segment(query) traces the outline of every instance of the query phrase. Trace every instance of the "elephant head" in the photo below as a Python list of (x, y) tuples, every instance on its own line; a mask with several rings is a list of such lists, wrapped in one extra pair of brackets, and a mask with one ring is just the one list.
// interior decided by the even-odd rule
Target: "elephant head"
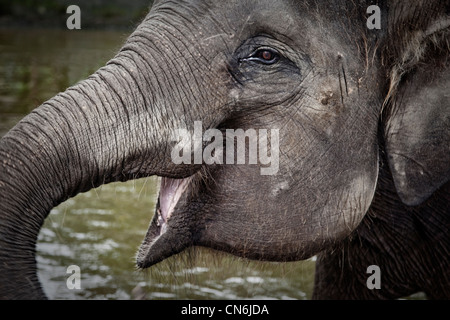
[[(377, 185), (380, 130), (384, 132), (398, 190), (407, 204), (418, 204), (449, 178), (449, 124), (448, 97), (443, 94), (449, 83), (449, 62), (438, 58), (425, 62), (431, 66), (442, 65), (441, 73), (434, 74), (426, 64), (416, 67), (428, 55), (448, 49), (448, 18), (444, 1), (433, 1), (435, 16), (421, 18), (414, 30), (402, 30), (403, 8), (412, 4), (383, 4), (382, 29), (369, 30), (366, 26), (368, 1), (235, 1), (159, 0), (112, 60), (92, 75), (41, 105), (14, 127), (0, 142), (0, 296), (4, 298), (45, 298), (36, 275), (35, 246), (39, 229), (51, 209), (68, 198), (106, 183), (156, 175), (162, 177), (158, 205), (138, 254), (137, 266), (146, 268), (191, 246), (204, 246), (252, 259), (283, 261), (305, 259), (352, 233), (369, 210)], [(176, 132), (195, 137), (195, 123), (201, 123), (202, 131), (218, 130), (225, 136), (231, 130), (258, 133), (247, 140), (270, 143), (272, 160), (277, 161), (275, 173), (261, 174), (268, 164), (260, 159), (265, 148), (260, 148), (258, 161), (246, 164), (197, 161), (176, 162), (173, 158), (175, 148), (181, 144)], [(206, 149), (212, 140), (203, 136), (188, 158)], [(389, 103), (387, 119), (382, 119), (383, 103), (389, 93)], [(245, 149), (224, 143), (223, 153)], [(275, 132), (269, 139), (262, 139), (263, 132)], [(397, 36), (404, 42), (405, 49), (394, 41)], [(199, 140), (182, 137), (188, 144)], [(421, 103), (430, 103), (430, 108), (423, 108)], [(423, 145), (427, 148), (424, 154), (419, 153)], [(433, 167), (437, 156), (440, 165)], [(419, 126), (420, 134), (412, 133)]]

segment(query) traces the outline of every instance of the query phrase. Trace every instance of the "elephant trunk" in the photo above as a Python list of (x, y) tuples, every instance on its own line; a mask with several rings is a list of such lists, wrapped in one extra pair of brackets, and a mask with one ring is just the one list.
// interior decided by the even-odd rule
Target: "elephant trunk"
[[(191, 174), (191, 168), (173, 165), (170, 159), (169, 132), (181, 123), (168, 113), (174, 112), (160, 104), (175, 104), (174, 99), (164, 95), (162, 72), (155, 71), (153, 66), (146, 65), (149, 59), (143, 59), (134, 49), (131, 40), (113, 60), (87, 79), (59, 94), (33, 111), (0, 140), (0, 298), (46, 298), (37, 278), (35, 254), (36, 240), (40, 229), (50, 210), (70, 197), (109, 182), (124, 181), (154, 174), (181, 177)], [(152, 58), (156, 65), (159, 59)]]

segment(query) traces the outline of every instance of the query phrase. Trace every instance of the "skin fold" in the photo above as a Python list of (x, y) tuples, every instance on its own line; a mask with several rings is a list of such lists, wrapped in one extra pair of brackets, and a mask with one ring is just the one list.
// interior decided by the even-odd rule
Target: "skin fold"
[[(159, 0), (112, 60), (88, 78), (47, 101), (22, 120), (0, 140), (0, 298), (46, 298), (36, 275), (35, 247), (37, 236), (44, 220), (52, 208), (71, 197), (106, 183), (156, 175), (163, 177), (158, 205), (137, 256), (137, 267), (147, 268), (191, 246), (204, 246), (250, 259), (276, 261), (295, 261), (318, 255), (314, 295), (316, 299), (398, 298), (422, 290), (431, 298), (450, 298), (450, 214), (449, 210), (450, 144), (450, 98), (448, 91), (450, 80), (450, 1), (380, 1), (381, 29), (368, 29), (366, 23), (370, 1), (235, 1)], [(194, 135), (195, 122), (201, 122), (203, 130), (216, 129), (224, 133), (229, 129), (277, 130), (278, 134), (278, 169), (275, 174), (261, 175), (261, 169), (267, 164), (174, 163), (170, 155), (176, 143), (174, 133), (181, 128)], [(367, 268), (378, 264), (382, 273), (382, 289), (367, 289)]]

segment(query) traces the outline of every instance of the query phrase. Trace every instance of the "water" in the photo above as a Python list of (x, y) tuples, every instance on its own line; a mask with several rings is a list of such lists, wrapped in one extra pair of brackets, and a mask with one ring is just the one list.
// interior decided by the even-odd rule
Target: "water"
[[(167, 260), (145, 271), (138, 271), (135, 266), (135, 255), (153, 215), (158, 185), (157, 178), (151, 178), (106, 185), (70, 199), (51, 211), (39, 235), (37, 249), (38, 275), (48, 296), (53, 299), (276, 299), (307, 299), (311, 297), (314, 274), (314, 264), (313, 260), (291, 263), (262, 263), (249, 261), (201, 248), (195, 248)], [(0, 136), (4, 135), (18, 120), (49, 98), (92, 73), (114, 56), (127, 36), (126, 32), (50, 30), (8, 30), (0, 30)], [(66, 282), (71, 275), (66, 269), (72, 265), (78, 266), (81, 272), (80, 289), (69, 290)]]

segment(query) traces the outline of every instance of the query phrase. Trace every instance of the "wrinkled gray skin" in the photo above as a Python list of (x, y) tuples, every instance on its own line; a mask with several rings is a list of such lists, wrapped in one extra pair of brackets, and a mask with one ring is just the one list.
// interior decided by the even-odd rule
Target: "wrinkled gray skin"
[[(449, 1), (396, 1), (381, 3), (382, 29), (369, 30), (366, 25), (368, 1), (232, 1), (156, 1), (147, 17), (131, 35), (117, 55), (93, 75), (43, 104), (20, 122), (0, 142), (0, 297), (5, 298), (45, 298), (36, 274), (35, 245), (39, 229), (51, 209), (68, 198), (102, 184), (153, 175), (184, 180), (164, 180), (166, 185), (186, 187), (172, 213), (159, 206), (138, 254), (137, 266), (146, 268), (193, 245), (209, 247), (251, 259), (285, 261), (304, 259), (319, 253), (314, 298), (397, 298), (420, 290), (435, 298), (450, 297), (449, 227), (450, 121)], [(175, 128), (193, 128), (194, 121), (202, 121), (204, 129), (279, 129), (280, 141), (279, 171), (274, 175), (260, 175), (260, 165), (175, 165), (169, 156), (175, 143), (172, 138)], [(367, 266), (378, 264), (382, 271), (382, 290), (370, 290), (366, 288)], [(162, 187), (159, 202), (168, 201), (169, 189)]]

